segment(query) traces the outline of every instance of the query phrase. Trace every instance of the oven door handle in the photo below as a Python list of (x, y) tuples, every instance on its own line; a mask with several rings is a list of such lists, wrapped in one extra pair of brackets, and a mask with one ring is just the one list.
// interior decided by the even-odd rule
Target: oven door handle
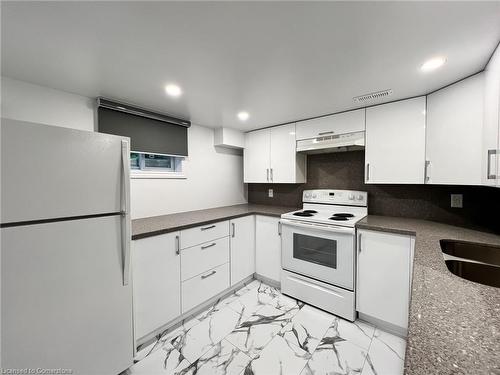
[(281, 219), (280, 222), (284, 225), (295, 227), (310, 229), (314, 229), (337, 233), (354, 234), (355, 229), (348, 227), (343, 227), (331, 225), (318, 224), (314, 223), (314, 224), (305, 223), (294, 221), (287, 219)]

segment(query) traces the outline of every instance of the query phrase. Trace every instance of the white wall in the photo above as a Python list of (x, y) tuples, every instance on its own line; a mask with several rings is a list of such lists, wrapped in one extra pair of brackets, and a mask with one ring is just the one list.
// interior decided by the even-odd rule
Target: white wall
[(84, 130), (94, 130), (94, 114), (95, 100), (90, 98), (53, 89), (5, 77), (1, 77), (1, 91), (2, 95), (1, 112), (2, 117), (31, 122), (35, 122)]
[[(246, 189), (243, 183), (243, 159), (241, 152), (213, 147), (213, 129), (194, 125), (188, 130), (188, 140), (189, 156), (185, 162), (186, 179), (131, 179), (131, 198), (132, 218), (137, 218), (244, 203), (246, 203)], [(4, 77), (2, 77), (1, 91), (2, 97), (1, 116), (14, 119), (93, 131), (95, 125), (95, 100), (85, 97)]]
[(193, 126), (189, 129), (188, 136), (189, 157), (184, 163), (187, 179), (132, 179), (131, 183), (132, 199), (132, 214), (134, 218), (215, 207), (234, 204), (246, 203), (246, 193), (243, 182), (243, 158), (240, 151), (213, 147), (213, 129), (199, 126)]

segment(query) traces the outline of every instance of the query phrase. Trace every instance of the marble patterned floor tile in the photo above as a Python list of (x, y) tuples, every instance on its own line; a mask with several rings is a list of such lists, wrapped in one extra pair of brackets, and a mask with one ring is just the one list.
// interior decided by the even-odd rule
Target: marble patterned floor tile
[(159, 375), (163, 374), (168, 375), (180, 373), (189, 367), (190, 363), (182, 356), (178, 350), (170, 346), (171, 347), (163, 347), (160, 349), (155, 351), (151, 354), (128, 369), (123, 375)]
[(171, 343), (186, 359), (192, 363), (194, 362), (236, 328), (242, 322), (242, 316), (229, 308), (225, 307), (211, 315), (198, 324), (193, 327), (184, 334), (171, 341)]
[(291, 307), (287, 310), (280, 310), (268, 305), (267, 305), (249, 318), (241, 322), (226, 338), (226, 339), (239, 348), (252, 358), (258, 355), (265, 345), (270, 342), (275, 335), (292, 320), (293, 316), (300, 310), (295, 307)]
[(180, 336), (185, 335), (191, 328), (200, 323), (200, 321), (196, 319), (191, 318), (183, 321), (181, 325), (173, 329), (166, 330), (160, 334), (158, 334), (152, 342), (146, 345), (141, 346), (138, 350), (134, 358), (134, 362), (137, 362), (141, 360), (150, 355), (157, 350), (164, 347), (172, 347), (171, 343), (176, 340)]
[(311, 354), (316, 348), (325, 334), (327, 330), (331, 325), (334, 320), (334, 316), (319, 309), (306, 305), (292, 318), (291, 322), (282, 329), (279, 334), (290, 343), (298, 346)]
[(262, 308), (270, 303), (281, 294), (278, 290), (265, 284), (259, 282), (259, 285), (250, 289), (238, 299), (228, 305), (230, 308), (246, 317), (250, 317), (253, 314), (257, 312)]
[(312, 356), (300, 375), (318, 375), (337, 374), (352, 375), (361, 373), (367, 353), (358, 346), (338, 336), (336, 324), (334, 322), (334, 326), (330, 327), (312, 355)]
[(222, 340), (222, 341), (213, 346), (212, 348), (188, 367), (179, 372), (179, 375), (237, 375), (241, 374), (250, 361), (251, 359), (239, 349), (226, 340)]
[(360, 320), (353, 322), (348, 321), (341, 318), (336, 318), (336, 325), (338, 336), (352, 343), (357, 345), (363, 349), (368, 351), (373, 336), (375, 331), (375, 327), (367, 323)]
[(246, 375), (267, 375), (272, 374), (295, 375), (299, 375), (311, 356), (308, 352), (295, 345), (291, 344), (281, 336), (275, 336), (259, 355), (256, 356), (247, 366), (244, 373)]
[(291, 307), (295, 307), (299, 309), (301, 309), (305, 304), (302, 302), (278, 292), (278, 293), (277, 297), (270, 302), (269, 305), (277, 309), (284, 310), (282, 309), (286, 310)]
[(362, 374), (365, 375), (375, 375), (379, 374), (390, 375), (399, 375), (403, 374), (404, 358), (406, 344), (405, 340), (397, 336), (376, 329), (370, 346)]

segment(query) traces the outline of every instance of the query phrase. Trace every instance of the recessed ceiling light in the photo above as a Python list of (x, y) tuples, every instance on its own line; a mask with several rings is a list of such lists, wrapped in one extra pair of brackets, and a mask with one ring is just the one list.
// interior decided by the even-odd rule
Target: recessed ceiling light
[(182, 95), (182, 90), (178, 85), (174, 84), (169, 84), (165, 86), (165, 90), (168, 95), (173, 97), (177, 97), (181, 95)]
[(446, 58), (444, 57), (435, 57), (428, 60), (422, 65), (420, 69), (424, 72), (428, 72), (436, 69), (442, 66), (446, 62)]
[(249, 113), (245, 111), (242, 111), (238, 113), (237, 116), (241, 121), (245, 121), (248, 120), (249, 116)]

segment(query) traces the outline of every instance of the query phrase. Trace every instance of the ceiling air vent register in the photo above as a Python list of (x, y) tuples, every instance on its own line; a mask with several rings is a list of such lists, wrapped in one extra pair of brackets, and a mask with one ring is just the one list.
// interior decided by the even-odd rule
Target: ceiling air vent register
[(389, 90), (385, 90), (371, 93), (355, 97), (353, 99), (355, 103), (368, 103), (370, 102), (382, 100), (391, 96), (393, 92), (392, 89), (387, 89)]

